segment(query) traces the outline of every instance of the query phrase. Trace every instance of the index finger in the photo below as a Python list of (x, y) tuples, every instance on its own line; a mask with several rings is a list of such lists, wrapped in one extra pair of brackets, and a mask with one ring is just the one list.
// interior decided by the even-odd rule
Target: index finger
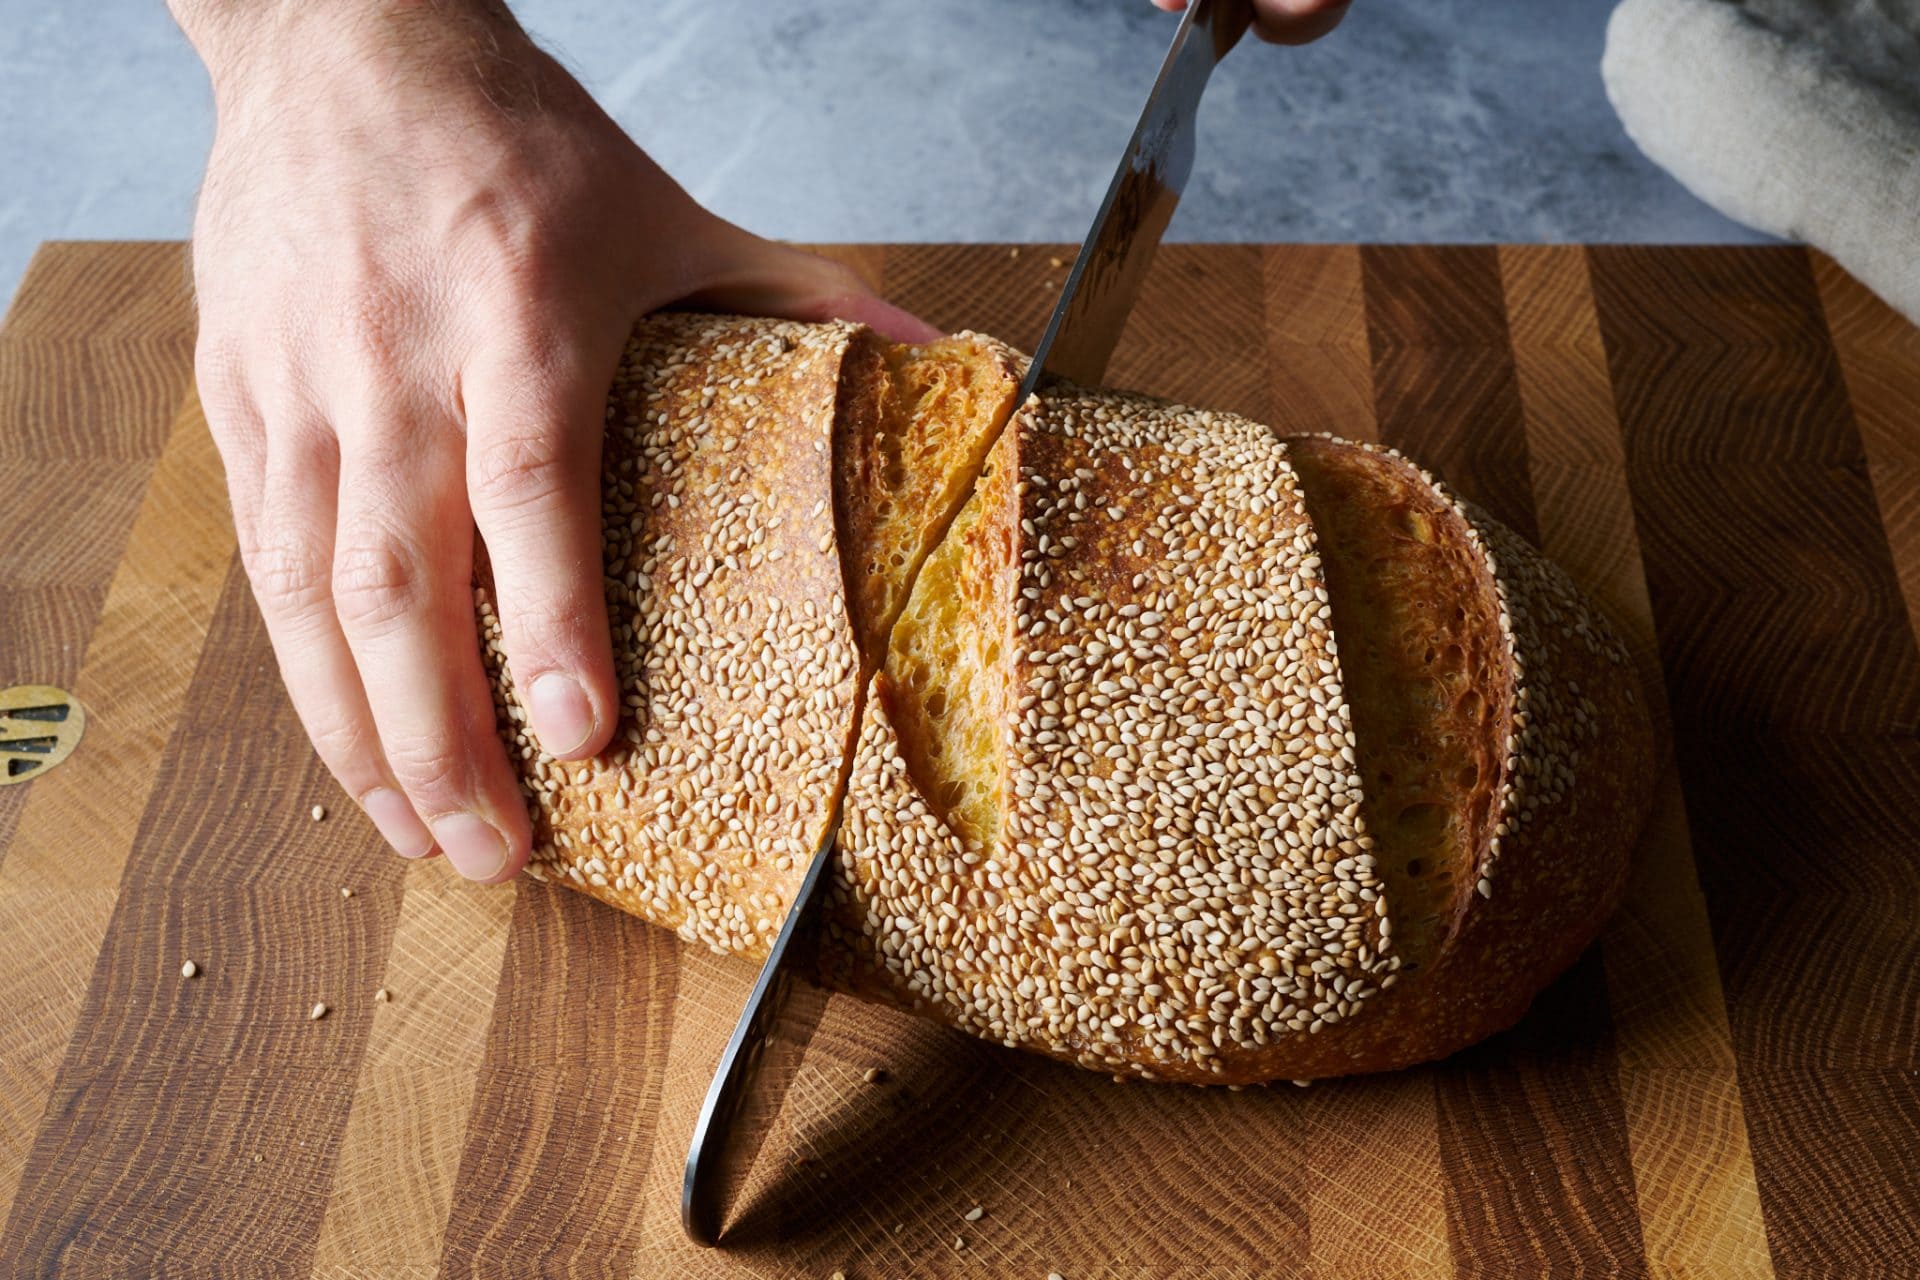
[(518, 344), (477, 358), (462, 381), (467, 423), (466, 472), (469, 501), (491, 564), (508, 666), (525, 699), (534, 733), (544, 751), (563, 760), (591, 755), (606, 745), (614, 730), (618, 707), (603, 575), (600, 463), (606, 396), (619, 346), (584, 354), (565, 342), (545, 349)]

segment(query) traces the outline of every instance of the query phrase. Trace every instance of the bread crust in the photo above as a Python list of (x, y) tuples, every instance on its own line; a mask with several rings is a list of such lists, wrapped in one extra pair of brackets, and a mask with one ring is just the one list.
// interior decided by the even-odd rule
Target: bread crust
[(498, 716), (534, 820), (531, 874), (567, 885), (724, 952), (763, 958), (783, 921), (809, 857), (826, 831), (857, 716), (859, 658), (848, 613), (831, 502), (831, 445), (840, 370), (854, 327), (663, 313), (636, 326), (610, 393), (603, 461), (604, 569), (622, 711), (612, 744), (595, 758), (563, 764), (538, 749), (506, 661), (483, 563), (476, 597)]

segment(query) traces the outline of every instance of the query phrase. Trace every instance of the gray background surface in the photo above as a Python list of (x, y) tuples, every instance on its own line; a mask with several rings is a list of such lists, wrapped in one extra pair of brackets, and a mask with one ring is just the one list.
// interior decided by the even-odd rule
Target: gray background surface
[[(1132, 0), (518, 0), (520, 19), (575, 70), (615, 116), (702, 201), (762, 234), (816, 241), (1075, 241), (1082, 235), (1170, 36), (1173, 18)], [(1703, 206), (1633, 149), (1606, 101), (1597, 69), (1610, 0), (1356, 0), (1346, 23), (1326, 41), (1297, 51), (1247, 44), (1221, 68), (1204, 107), (1199, 168), (1168, 236), (1188, 240), (1729, 242), (1763, 239)], [(0, 294), (10, 295), (35, 244), (45, 238), (183, 238), (213, 121), (205, 75), (159, 0), (0, 0)]]

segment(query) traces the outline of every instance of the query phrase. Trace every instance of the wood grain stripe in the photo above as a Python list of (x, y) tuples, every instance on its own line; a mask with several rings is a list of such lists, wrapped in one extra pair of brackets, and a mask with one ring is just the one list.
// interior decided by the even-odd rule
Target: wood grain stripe
[[(653, 1140), (637, 1200), (641, 1221), (637, 1236), (638, 1250), (627, 1258), (625, 1273), (638, 1280), (661, 1274), (686, 1275), (714, 1274), (715, 1268), (703, 1264), (711, 1252), (688, 1242), (680, 1228), (679, 1209), (684, 1166), (697, 1116), (725, 1044), (739, 1018), (756, 976), (752, 966), (693, 945), (678, 948), (674, 996), (663, 1017), (651, 1029), (650, 1044), (659, 1046), (648, 1060), (655, 1065), (657, 1089)], [(761, 1154), (777, 1162), (783, 1157), (778, 1137), (766, 1141)], [(830, 1230), (837, 1224), (826, 1218), (822, 1228)]]
[(1364, 246), (1360, 250), (1376, 409), (1381, 439), (1421, 463), (1515, 531), (1538, 542), (1524, 427), (1494, 249), (1440, 246)]
[[(1256, 245), (1173, 245), (1159, 248), (1134, 312), (1140, 317), (1127, 325), (1109, 366), (1107, 384), (1243, 415), (1260, 422), (1272, 421), (1264, 315), (1263, 251)], [(1056, 291), (1065, 271), (1051, 271)]]
[(1590, 252), (1595, 302), (1607, 350), (1701, 880), (1712, 920), (1755, 1167), (1775, 1266), (1788, 1274), (1866, 1273), (1920, 1260), (1920, 1178), (1914, 1178), (1916, 1065), (1920, 1059), (1920, 877), (1910, 855), (1920, 840), (1920, 657), (1877, 508), (1862, 447), (1804, 252), (1696, 250), (1683, 257), (1609, 247)]
[[(1621, 1099), (1614, 1076), (1605, 984), (1596, 954), (1590, 952), (1540, 998), (1518, 1027), (1435, 1068), (1439, 1147), (1448, 1182), (1448, 1236), (1459, 1271), (1508, 1274), (1596, 1264), (1630, 1274), (1646, 1266)], [(1521, 404), (1497, 255), (1491, 248), (1368, 248), (1361, 250), (1376, 403), (1382, 439), (1437, 471), (1459, 492), (1531, 538), (1539, 535)]]
[(670, 1060), (665, 1033), (676, 997), (679, 943), (673, 936), (567, 890), (528, 881), (516, 894), (502, 972), (451, 1204), (440, 1265), (447, 1273), (593, 1270), (617, 1274), (632, 1268), (640, 1238), (643, 1180), (660, 1118), (662, 1076)]
[[(28, 682), (72, 689), (147, 485), (190, 385), (191, 317), (151, 316), (151, 329), (102, 339), (47, 336), (49, 316), (36, 300), (42, 287), (66, 288), (86, 283), (85, 258), (101, 254), (98, 246), (42, 245), (29, 265), (28, 276), (0, 332), (0, 472), (10, 484), (0, 510), (0, 688)], [(104, 331), (114, 319), (120, 291), (92, 288), (68, 295), (63, 309), (70, 320)], [(4, 859), (33, 787), (0, 788), (0, 862)], [(110, 256), (135, 265), (155, 255), (114, 248)]]
[(1915, 371), (1920, 369), (1920, 331), (1824, 254), (1809, 250), (1825, 320), (1841, 368), (1855, 423), (1865, 450), (1882, 523), (1912, 624), (1920, 633), (1920, 431), (1920, 387), (1916, 386)]
[(1052, 266), (1053, 259), (1070, 260), (1074, 245), (889, 245), (882, 253), (885, 288), (890, 300), (949, 332), (970, 329), (992, 334), (1029, 352), (1040, 337), (1056, 300), (1065, 270)]
[[(1603, 937), (1602, 949), (1615, 1034), (1617, 1065), (1649, 1269), (1660, 1276), (1766, 1276), (1771, 1270), (1712, 937), (1694, 866), (1679, 778), (1668, 758), (1625, 902)], [(1544, 549), (1599, 601), (1619, 627), (1634, 657), (1666, 752), (1668, 727), (1665, 691), (1602, 343), (1581, 248), (1567, 247), (1502, 248), (1500, 258)]]
[[(1311, 1270), (1316, 1277), (1445, 1276), (1454, 1270), (1447, 1237), (1444, 1172), (1439, 1153), (1432, 1074), (1418, 1070), (1358, 1080), (1317, 1084), (1302, 1094)], [(1352, 439), (1378, 441), (1360, 254), (1355, 246), (1273, 246), (1262, 251), (1271, 421), (1281, 434), (1330, 432)]]
[(1266, 246), (1262, 254), (1265, 301), (1266, 367), (1269, 383), (1268, 422), (1282, 435), (1325, 432), (1351, 439), (1377, 442), (1379, 433), (1374, 414), (1372, 371), (1359, 247), (1349, 245)]
[[(153, 786), (153, 795), (218, 797), (217, 805), (150, 805), (126, 861), (111, 921), (22, 1179), (8, 1233), (20, 1257), (47, 1270), (261, 1267), (299, 1266), (310, 1256), (373, 1007), (369, 997), (389, 942), (399, 891), (399, 860), (380, 855), (370, 829), (358, 821), (310, 819), (310, 806), (335, 797), (265, 655), (265, 634), (237, 559), (232, 564), (189, 691)], [(203, 972), (190, 981), (179, 973), (182, 959), (194, 959)], [(317, 1000), (331, 1007), (323, 1021), (308, 1016)]]
[(313, 1264), (314, 1275), (430, 1275), (437, 1271), (516, 899), (516, 886), (480, 887), (461, 880), (438, 858), (410, 866), (380, 987), (390, 998), (375, 1005), (366, 1058), (354, 1083), (352, 1112), (341, 1145)]
[(83, 660), (70, 688), (91, 711), (87, 740), (66, 766), (25, 788), (27, 801), (0, 875), (0, 1006), (9, 1010), (7, 1033), (0, 1040), (0, 1221), (10, 1215), (57, 1068), (73, 1031), (113, 908), (121, 875), (165, 745), (181, 710), (198, 652), (232, 553), (232, 535), (220, 505), (207, 499), (221, 484), (217, 457), (193, 396), (187, 397), (141, 504)]
[[(187, 246), (179, 242), (43, 242), (28, 265), (6, 319), (7, 336), (54, 340), (100, 341), (112, 345), (184, 340), (189, 347), (195, 330)], [(68, 423), (68, 430), (113, 435), (118, 425), (110, 421)]]

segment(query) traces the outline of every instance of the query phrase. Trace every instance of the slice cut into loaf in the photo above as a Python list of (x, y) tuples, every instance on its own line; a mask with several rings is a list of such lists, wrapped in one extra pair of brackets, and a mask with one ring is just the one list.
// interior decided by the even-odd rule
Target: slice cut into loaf
[(888, 635), (927, 554), (938, 543), (975, 482), (987, 453), (1012, 411), (1023, 361), (1002, 343), (970, 332), (923, 345), (893, 345), (864, 330), (855, 337), (843, 367), (834, 442), (834, 500), (856, 630), (864, 653), (877, 665)]
[(1013, 615), (999, 606), (1017, 591), (1017, 508), (1013, 459), (1016, 433), (1007, 433), (990, 454), (977, 489), (919, 574), (906, 609), (892, 631), (884, 670), (877, 682), (899, 733), (902, 755), (913, 781), (936, 814), (964, 840), (980, 848), (996, 848), (999, 842), (1007, 726), (1013, 709), (1004, 667), (1014, 648)]
[(1500, 630), (1501, 606), (1497, 586), (1465, 518), (1433, 485), (1400, 460), (1328, 439), (1292, 440), (1289, 451), (1323, 555), (1335, 631), (1342, 638), (1342, 674), (1353, 715), (1357, 758), (1401, 963), (1409, 972), (1431, 962), (1475, 891), (1477, 851), (1489, 836), (1490, 811), (1498, 790), (1513, 694), (1508, 649)]

